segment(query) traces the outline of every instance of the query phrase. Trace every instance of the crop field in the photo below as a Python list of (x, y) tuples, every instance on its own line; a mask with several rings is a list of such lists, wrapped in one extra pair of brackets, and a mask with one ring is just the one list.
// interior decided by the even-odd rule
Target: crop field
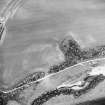
[[(0, 89), (4, 91), (8, 91), (8, 95), (10, 91), (14, 92), (17, 86), (20, 86), (20, 89), (24, 87), (28, 87), (28, 85), (32, 85), (29, 88), (19, 93), (18, 97), (19, 96), (17, 100), (24, 105), (28, 102), (28, 104), (36, 98), (36, 100), (32, 105), (42, 105), (41, 103), (37, 104), (38, 97), (47, 97), (49, 101), (44, 103), (42, 98), (43, 105), (70, 105), (73, 101), (73, 103), (78, 105), (83, 105), (81, 104), (77, 104), (82, 102), (82, 100), (86, 101), (91, 99), (95, 99), (101, 97), (105, 97), (103, 93), (104, 93), (104, 86), (105, 82), (104, 77), (99, 75), (101, 79), (93, 75), (88, 78), (90, 78), (88, 82), (95, 84), (91, 86), (87, 83), (86, 87), (90, 88), (85, 90), (87, 91), (83, 95), (76, 99), (74, 98), (78, 92), (73, 90), (73, 92), (69, 93), (71, 95), (65, 95), (65, 87), (62, 95), (58, 95), (58, 94), (53, 97), (53, 94), (51, 99), (45, 94), (55, 93), (57, 86), (64, 82), (70, 83), (79, 81), (77, 80), (82, 80), (87, 76), (87, 72), (83, 73), (88, 69), (90, 70), (89, 65), (84, 66), (81, 63), (82, 68), (78, 66), (73, 68), (73, 67), (69, 70), (68, 68), (71, 66), (77, 65), (78, 63), (85, 62), (89, 60), (103, 58), (105, 57), (105, 0), (26, 0), (12, 15), (8, 20), (5, 25), (5, 37), (0, 45)], [(2, 11), (11, 0), (0, 0), (0, 17), (2, 12)], [(103, 82), (100, 82), (97, 86), (96, 81), (100, 80), (103, 79)], [(73, 89), (66, 87), (69, 92)], [(29, 102), (25, 101), (30, 97)], [(30, 94), (36, 91), (36, 94)], [(42, 73), (40, 76), (37, 72)], [(23, 99), (24, 95), (28, 96)], [(97, 96), (93, 94), (96, 92)], [(47, 79), (41, 79), (45, 77)], [(62, 91), (58, 89), (57, 91)], [(40, 96), (41, 94), (45, 95)], [(71, 78), (69, 82), (69, 78)], [(100, 92), (100, 96), (98, 95)], [(19, 1), (15, 0), (13, 1)]]

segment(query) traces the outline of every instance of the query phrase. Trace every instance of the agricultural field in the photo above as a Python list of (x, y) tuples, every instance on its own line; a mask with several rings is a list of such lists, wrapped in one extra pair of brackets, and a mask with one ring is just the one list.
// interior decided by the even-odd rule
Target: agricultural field
[[(5, 36), (0, 44), (0, 87), (1, 93), (4, 92), (5, 100), (13, 100), (17, 102), (21, 103), (21, 105), (79, 105), (91, 105), (92, 101), (94, 105), (101, 105), (99, 104), (94, 104), (93, 100), (97, 101), (103, 99), (104, 101), (105, 97), (104, 93), (105, 93), (104, 87), (105, 81), (105, 75), (104, 71), (98, 73), (99, 69), (95, 75), (91, 74), (93, 68), (100, 66), (104, 69), (105, 45), (105, 13), (105, 1), (103, 0), (50, 0), (23, 0), (23, 2), (18, 9), (14, 9), (13, 13), (9, 18), (5, 25)], [(15, 1), (17, 2), (18, 0), (0, 0), (0, 17), (7, 14), (9, 10), (3, 14), (3, 9), (8, 8)], [(74, 88), (79, 88), (78, 82), (81, 81), (86, 85), (81, 86), (81, 91), (78, 91)], [(93, 64), (93, 61), (97, 61), (99, 63), (91, 67), (91, 61)], [(47, 97), (47, 101), (45, 101), (45, 97)], [(9, 1), (11, 4), (8, 5)], [(88, 79), (85, 80), (86, 76)], [(0, 104), (1, 105), (7, 105), (5, 104)]]

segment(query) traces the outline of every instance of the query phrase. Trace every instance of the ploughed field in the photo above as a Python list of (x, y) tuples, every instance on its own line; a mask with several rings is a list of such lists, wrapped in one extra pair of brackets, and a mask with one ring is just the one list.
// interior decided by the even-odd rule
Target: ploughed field
[[(1, 90), (0, 95), (1, 101), (1, 105), (6, 105), (9, 100), (14, 100), (24, 105), (41, 105), (43, 104), (54, 105), (58, 104), (63, 105), (77, 104), (81, 105), (92, 104), (100, 102), (101, 99), (104, 104), (105, 97), (104, 92), (105, 78), (105, 74), (104, 70), (105, 66), (105, 41), (104, 43), (105, 36), (104, 25), (105, 27), (104, 20), (105, 20), (104, 11), (103, 1), (99, 2), (98, 0), (86, 1), (79, 0), (77, 3), (76, 0), (66, 0), (66, 3), (62, 0), (54, 1), (46, 0), (32, 1), (31, 2), (27, 2), (18, 10), (13, 18), (9, 20), (7, 24), (7, 31), (6, 36), (4, 42), (0, 47), (0, 56), (1, 58), (0, 63), (0, 67), (1, 72), (0, 77), (1, 84), (0, 86)], [(91, 101), (95, 99), (97, 101)]]

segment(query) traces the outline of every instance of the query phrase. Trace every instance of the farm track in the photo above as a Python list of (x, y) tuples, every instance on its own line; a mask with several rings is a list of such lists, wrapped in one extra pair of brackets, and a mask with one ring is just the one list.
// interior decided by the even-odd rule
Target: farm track
[[(65, 69), (55, 73), (49, 74), (42, 78), (32, 82), (30, 82), (22, 86), (18, 87), (18, 90), (20, 87), (20, 89), (24, 87), (27, 87), (29, 84), (29, 86), (34, 84), (38, 82), (45, 81), (47, 80), (45, 79), (49, 79), (53, 80), (54, 78), (55, 81), (59, 81), (61, 83), (59, 85), (68, 80), (69, 79), (71, 79), (72, 82), (72, 78), (74, 81), (76, 78), (79, 79), (77, 78), (78, 74), (80, 74), (84, 75), (85, 74), (89, 74), (87, 73), (91, 72), (92, 68), (91, 64), (98, 61), (99, 62), (104, 62), (105, 58), (99, 58), (97, 59), (90, 60), (83, 62), (79, 63), (73, 66), (69, 67)], [(17, 88), (14, 89), (10, 90), (9, 90), (4, 93), (6, 93), (11, 92), (17, 90)], [(85, 67), (88, 66), (88, 69)], [(80, 78), (81, 75), (79, 76)], [(90, 68), (89, 66), (90, 64)]]

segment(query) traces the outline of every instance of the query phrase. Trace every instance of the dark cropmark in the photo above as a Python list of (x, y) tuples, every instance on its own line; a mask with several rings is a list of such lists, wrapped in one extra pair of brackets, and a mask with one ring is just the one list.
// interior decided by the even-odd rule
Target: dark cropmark
[(104, 57), (105, 55), (105, 45), (101, 46), (96, 46), (91, 48), (85, 49), (81, 49), (81, 48), (77, 42), (72, 38), (70, 37), (71, 38), (67, 38), (69, 37), (65, 38), (60, 42), (59, 47), (60, 49), (63, 53), (65, 57), (65, 61), (58, 64), (54, 65), (50, 67), (49, 73), (54, 73), (59, 72), (59, 71), (71, 66), (72, 66), (78, 63), (79, 62), (83, 62), (90, 59), (96, 59), (94, 58)]

